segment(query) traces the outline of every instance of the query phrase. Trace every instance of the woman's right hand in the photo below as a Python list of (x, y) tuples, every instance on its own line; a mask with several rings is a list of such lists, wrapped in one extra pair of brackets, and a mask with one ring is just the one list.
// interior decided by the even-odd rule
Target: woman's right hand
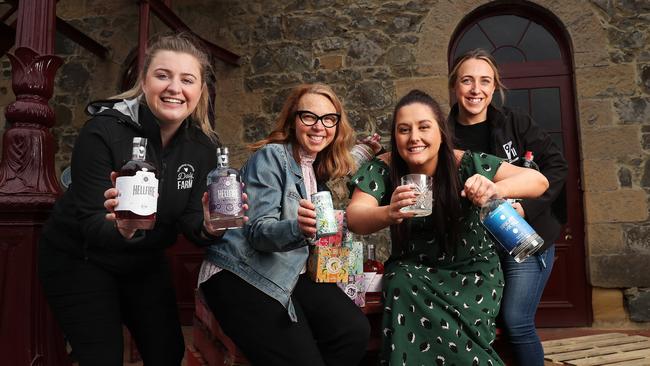
[(131, 239), (135, 233), (137, 229), (128, 230), (117, 227), (116, 222), (116, 217), (114, 211), (115, 208), (118, 204), (118, 192), (115, 186), (115, 181), (117, 177), (117, 172), (111, 172), (111, 175), (110, 175), (113, 186), (105, 191), (104, 194), (105, 199), (104, 206), (108, 212), (105, 216), (106, 220), (114, 222), (115, 226), (123, 237), (126, 239)]
[(400, 210), (403, 208), (415, 204), (417, 194), (411, 185), (399, 185), (393, 192), (389, 206), (389, 218), (392, 224), (400, 224), (404, 219), (414, 217), (415, 213), (413, 212), (404, 212)]
[(316, 216), (315, 207), (311, 201), (302, 198), (299, 202), (298, 215), (297, 219), (299, 228), (303, 234), (306, 238), (314, 238), (316, 234)]

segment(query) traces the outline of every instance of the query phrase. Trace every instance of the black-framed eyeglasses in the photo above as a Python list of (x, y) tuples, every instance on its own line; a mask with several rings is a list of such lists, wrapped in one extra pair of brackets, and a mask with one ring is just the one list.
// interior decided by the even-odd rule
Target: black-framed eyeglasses
[(312, 126), (320, 120), (325, 128), (332, 128), (336, 126), (340, 120), (340, 114), (336, 113), (332, 113), (319, 116), (309, 111), (301, 111), (296, 111), (296, 114), (304, 125), (308, 126)]

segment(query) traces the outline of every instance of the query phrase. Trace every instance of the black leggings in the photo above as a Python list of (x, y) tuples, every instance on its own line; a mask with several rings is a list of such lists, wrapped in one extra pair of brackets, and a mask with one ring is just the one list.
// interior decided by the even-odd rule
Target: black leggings
[(164, 365), (175, 366), (180, 365), (184, 354), (184, 343), (177, 311), (175, 293), (172, 284), (169, 267), (163, 256), (159, 261), (150, 262), (148, 266), (128, 275), (117, 275), (89, 262), (40, 243), (39, 252), (39, 274), (47, 300), (54, 315), (71, 345), (75, 357), (81, 366), (123, 366), (123, 324), (127, 326), (133, 337), (145, 365)]
[(370, 329), (366, 317), (356, 305), (334, 284), (313, 283), (306, 275), (301, 275), (292, 296), (298, 320), (297, 324), (291, 322), (286, 308), (277, 301), (230, 272), (223, 270), (201, 285), (201, 289), (208, 304), (224, 331), (237, 345), (253, 365), (304, 366), (337, 366), (358, 365), (365, 354), (368, 342)]

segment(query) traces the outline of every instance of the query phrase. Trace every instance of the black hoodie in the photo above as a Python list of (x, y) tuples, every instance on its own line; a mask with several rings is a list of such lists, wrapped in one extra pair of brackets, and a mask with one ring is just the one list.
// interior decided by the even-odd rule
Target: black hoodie
[[(181, 231), (190, 241), (203, 245), (211, 244), (200, 236), (203, 217), (201, 198), (206, 189), (206, 176), (216, 165), (216, 145), (197, 127), (186, 119), (167, 146), (163, 149), (158, 122), (147, 106), (134, 99), (93, 102), (89, 105), (87, 111), (91, 118), (81, 130), (74, 147), (71, 163), (72, 182), (68, 189), (55, 205), (51, 216), (43, 230), (41, 245), (49, 245), (117, 272), (128, 272), (163, 256), (163, 249), (173, 244)], [(131, 159), (132, 139), (138, 136), (148, 138), (147, 159), (158, 168), (159, 190), (156, 224), (151, 231), (138, 230), (132, 239), (124, 240), (112, 223), (105, 219), (104, 192), (112, 186), (110, 175), (111, 171), (118, 171), (125, 162)]]
[[(536, 162), (541, 172), (549, 181), (549, 187), (543, 195), (536, 199), (523, 199), (521, 203), (528, 222), (544, 240), (544, 244), (539, 252), (543, 251), (555, 242), (559, 234), (561, 227), (560, 221), (565, 222), (565, 209), (557, 207), (553, 209), (553, 204), (563, 190), (568, 169), (568, 165), (559, 149), (551, 139), (528, 115), (514, 112), (506, 107), (498, 109), (490, 105), (488, 109), (487, 120), (490, 132), (489, 151), (481, 151), (474, 146), (470, 146), (466, 141), (460, 141), (454, 132), (455, 144), (459, 149), (490, 153), (502, 158), (511, 163), (519, 166), (523, 165), (525, 151), (532, 151)], [(459, 108), (457, 103), (452, 108), (448, 120), (449, 125), (455, 132)]]

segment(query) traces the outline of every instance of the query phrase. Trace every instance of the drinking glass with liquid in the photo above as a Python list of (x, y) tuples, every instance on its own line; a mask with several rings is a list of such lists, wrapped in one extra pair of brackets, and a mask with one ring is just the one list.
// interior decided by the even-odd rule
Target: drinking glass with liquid
[(401, 185), (410, 185), (416, 194), (416, 203), (412, 205), (404, 207), (400, 210), (403, 212), (415, 212), (415, 217), (422, 217), (430, 215), (432, 212), (433, 196), (433, 178), (424, 174), (407, 174), (401, 178)]

